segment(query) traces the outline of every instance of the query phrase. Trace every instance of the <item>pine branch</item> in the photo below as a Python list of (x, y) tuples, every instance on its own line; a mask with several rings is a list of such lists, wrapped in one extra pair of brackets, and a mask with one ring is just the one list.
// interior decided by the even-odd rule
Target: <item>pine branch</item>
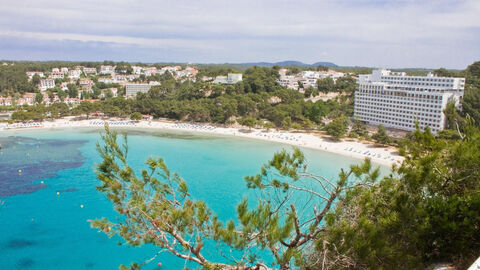
[(309, 189), (298, 187), (291, 184), (288, 184), (289, 188), (296, 189), (294, 190), (304, 191), (316, 196), (325, 200), (326, 201), (330, 200), (329, 199), (314, 191)]
[(310, 173), (300, 173), (301, 177), (310, 178), (314, 179), (314, 180), (320, 184), (323, 190), (329, 194), (331, 193), (326, 187), (323, 182), (324, 181), (334, 188), (337, 186), (335, 185), (328, 179), (327, 178), (320, 175), (314, 175)]

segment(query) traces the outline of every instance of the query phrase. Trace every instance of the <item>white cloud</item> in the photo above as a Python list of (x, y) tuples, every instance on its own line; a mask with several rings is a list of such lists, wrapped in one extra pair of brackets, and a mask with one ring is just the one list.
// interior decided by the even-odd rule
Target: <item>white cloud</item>
[(61, 33), (32, 32), (22, 31), (23, 32), (16, 31), (4, 31), (0, 30), (0, 35), (20, 38), (35, 39), (59, 41), (70, 41), (68, 40), (84, 42), (100, 42), (114, 44), (133, 45), (148, 48), (154, 48), (167, 49), (171, 47), (198, 49), (212, 49), (211, 45), (200, 42), (193, 44), (187, 40), (181, 39), (166, 39), (144, 38), (121, 36), (107, 36), (83, 34)]
[[(480, 50), (472, 51), (474, 47), (480, 47), (480, 0), (432, 0), (418, 1), (412, 0), (382, 1), (378, 0), (294, 1), (287, 0), (241, 1), (218, 0), (202, 1), (180, 0), (147, 0), (143, 1), (109, 0), (60, 1), (50, 0), (28, 0), (11, 2), (0, 9), (0, 33), (8, 36), (54, 40), (74, 40), (84, 42), (104, 42), (110, 44), (167, 50), (177, 48), (190, 50), (191, 57), (206, 50), (216, 51), (215, 59), (247, 61), (260, 56), (266, 59), (297, 59), (309, 62), (327, 60), (349, 65), (369, 65), (380, 63), (387, 66), (442, 65), (453, 67), (462, 67), (475, 59), (463, 60), (480, 56)], [(455, 45), (457, 57), (446, 60), (440, 59), (442, 50), (446, 55)], [(393, 47), (402, 57), (394, 59)], [(370, 54), (357, 56), (361, 48)], [(322, 59), (326, 50), (330, 59)], [(424, 63), (417, 57), (424, 57)]]

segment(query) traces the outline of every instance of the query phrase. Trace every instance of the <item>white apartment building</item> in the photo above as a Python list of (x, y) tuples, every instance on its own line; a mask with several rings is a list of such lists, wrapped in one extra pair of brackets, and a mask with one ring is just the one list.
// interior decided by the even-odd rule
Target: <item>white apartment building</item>
[(57, 79), (63, 79), (64, 77), (64, 73), (62, 72), (53, 72), (50, 74), (50, 78)]
[(103, 74), (110, 74), (114, 72), (115, 69), (116, 68), (110, 65), (101, 65), (100, 69), (100, 73)]
[(280, 69), (279, 72), (280, 78), (276, 81), (282, 86), (291, 89), (295, 90), (299, 90), (300, 87), (299, 82), (302, 84), (304, 89), (312, 87), (316, 89), (318, 79), (323, 79), (329, 77), (335, 81), (336, 79), (344, 76), (344, 73), (333, 71), (335, 70), (321, 71), (310, 71), (312, 70), (303, 71), (297, 74), (291, 75), (287, 75), (288, 69)]
[(298, 80), (296, 76), (292, 75), (281, 75), (279, 79), (278, 78), (278, 83), (282, 86), (290, 89), (297, 90), (298, 90)]
[(106, 84), (115, 83), (117, 83), (116, 79), (114, 78), (100, 77), (102, 78), (98, 78), (98, 82), (102, 82)]
[(0, 96), (0, 105), (3, 106), (9, 106), (13, 104), (13, 102), (14, 102), (12, 97), (8, 96), (9, 97), (4, 97)]
[(128, 80), (128, 76), (126, 75), (120, 74), (122, 75), (115, 75), (114, 74), (113, 79), (117, 82), (127, 81)]
[(83, 71), (85, 75), (92, 74), (96, 74), (97, 72), (96, 68), (91, 68), (85, 67), (84, 66)]
[(88, 79), (80, 79), (79, 84), (81, 86), (93, 86), (94, 84), (94, 82), (92, 80)]
[(140, 74), (142, 73), (143, 69), (143, 67), (139, 66), (132, 66), (133, 74), (141, 75)]
[(37, 71), (27, 71), (26, 73), (30, 81), (32, 79), (34, 75), (37, 75), (42, 78), (45, 77), (43, 72)]
[(177, 70), (175, 67), (169, 66), (165, 66), (160, 69), (159, 74), (163, 75), (164, 73), (168, 71), (169, 72), (173, 75), (176, 74)]
[(127, 84), (126, 87), (126, 96), (129, 97), (135, 97), (139, 92), (146, 93), (150, 90), (153, 85), (151, 84)]
[(17, 100), (17, 104), (20, 105), (30, 105), (30, 106), (35, 104), (35, 100), (36, 94), (34, 93), (26, 93), (23, 95)]
[(81, 75), (82, 71), (78, 69), (79, 70), (70, 70), (68, 73), (68, 77), (71, 79), (79, 79)]
[(183, 70), (177, 71), (177, 74), (176, 74), (178, 78), (182, 78), (186, 77), (189, 79), (194, 79), (197, 73), (198, 73), (198, 69), (195, 67), (188, 66)]
[(227, 84), (235, 84), (243, 80), (243, 74), (239, 73), (229, 73), (227, 76)]
[(213, 82), (214, 83), (227, 84), (227, 76), (216, 76), (216, 77)]
[(320, 78), (324, 78), (329, 77), (336, 81), (336, 79), (346, 76), (345, 75), (343, 72), (337, 72), (333, 70), (329, 70), (326, 72), (320, 72)]
[(300, 75), (301, 77), (306, 78), (319, 79), (320, 77), (320, 73), (316, 71), (302, 71)]
[(158, 72), (157, 68), (155, 67), (147, 67), (143, 69), (144, 75), (147, 76), (147, 77), (156, 75)]
[(208, 81), (213, 81), (215, 78), (214, 77), (204, 76), (200, 79), (205, 82)]
[(213, 82), (213, 83), (228, 84), (235, 84), (243, 80), (243, 74), (239, 73), (230, 73), (226, 76), (217, 76)]
[[(298, 81), (303, 85), (303, 89), (312, 88), (317, 88), (317, 83), (318, 79), (317, 78), (307, 77), (301, 77)], [(297, 86), (298, 88), (298, 84), (297, 82)]]
[(389, 70), (380, 69), (372, 71), (372, 74), (366, 75), (360, 75), (357, 80), (358, 86), (355, 96), (354, 115), (364, 122), (374, 125), (382, 125), (386, 127), (410, 131), (415, 129), (415, 121), (418, 121), (420, 127), (423, 131), (428, 125), (433, 133), (445, 128), (445, 116), (443, 112), (449, 102), (453, 102), (458, 106), (464, 92), (465, 78), (437, 77), (430, 73), (426, 76), (408, 76), (403, 72), (393, 72)]
[(42, 79), (44, 80), (40, 80), (40, 85), (39, 83), (38, 88), (42, 91), (44, 91), (48, 89), (56, 87), (55, 86), (55, 80), (51, 79)]
[(139, 78), (141, 76), (137, 74), (129, 74), (131, 75), (127, 75), (127, 77), (128, 81), (132, 81)]

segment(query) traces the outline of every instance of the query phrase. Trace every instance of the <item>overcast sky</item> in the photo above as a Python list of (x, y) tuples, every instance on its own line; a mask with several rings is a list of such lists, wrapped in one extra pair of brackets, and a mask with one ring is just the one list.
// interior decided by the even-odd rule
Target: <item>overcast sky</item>
[(210, 63), (297, 60), (309, 63), (320, 61), (329, 61), (340, 65), (396, 68), (401, 67), (457, 68), (462, 69), (473, 62), (480, 60), (480, 0), (305, 0), (147, 0), (82, 0), (78, 1), (60, 0), (0, 0), (0, 59), (23, 60), (85, 60), (93, 61), (114, 60), (152, 62), (185, 62)]

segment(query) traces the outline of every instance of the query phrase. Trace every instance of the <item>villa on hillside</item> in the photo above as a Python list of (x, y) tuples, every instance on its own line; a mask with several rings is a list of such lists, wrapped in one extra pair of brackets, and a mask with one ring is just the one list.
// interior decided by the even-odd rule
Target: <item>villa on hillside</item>
[(226, 84), (235, 84), (243, 80), (243, 74), (239, 73), (230, 73), (226, 76), (217, 76), (213, 82), (213, 83)]
[(39, 71), (27, 71), (26, 74), (28, 77), (30, 81), (32, 79), (34, 75), (37, 75), (41, 78), (45, 77), (44, 73)]
[(13, 100), (12, 97), (8, 96), (9, 97), (4, 97), (0, 96), (0, 105), (3, 106), (11, 106), (13, 104)]
[(110, 74), (114, 72), (115, 68), (114, 66), (108, 65), (101, 65), (100, 72), (100, 74)]
[(70, 70), (68, 73), (68, 78), (73, 79), (80, 79), (80, 78), (82, 71), (78, 69), (79, 70), (75, 69), (77, 70)]
[(333, 71), (335, 70), (321, 71), (303, 71), (297, 74), (287, 75), (288, 69), (281, 69), (277, 72), (281, 75), (277, 81), (281, 86), (291, 89), (295, 90), (299, 90), (300, 86), (299, 81), (304, 89), (312, 87), (315, 88), (317, 87), (317, 80), (322, 79), (329, 77), (333, 79), (334, 81), (339, 78), (340, 78), (346, 75), (341, 72)]
[(64, 77), (64, 72), (59, 71), (57, 72), (53, 72), (50, 74), (50, 78), (55, 79), (63, 79)]
[(96, 75), (97, 73), (97, 72), (96, 68), (93, 68), (83, 67), (83, 71), (85, 75), (92, 74)]

